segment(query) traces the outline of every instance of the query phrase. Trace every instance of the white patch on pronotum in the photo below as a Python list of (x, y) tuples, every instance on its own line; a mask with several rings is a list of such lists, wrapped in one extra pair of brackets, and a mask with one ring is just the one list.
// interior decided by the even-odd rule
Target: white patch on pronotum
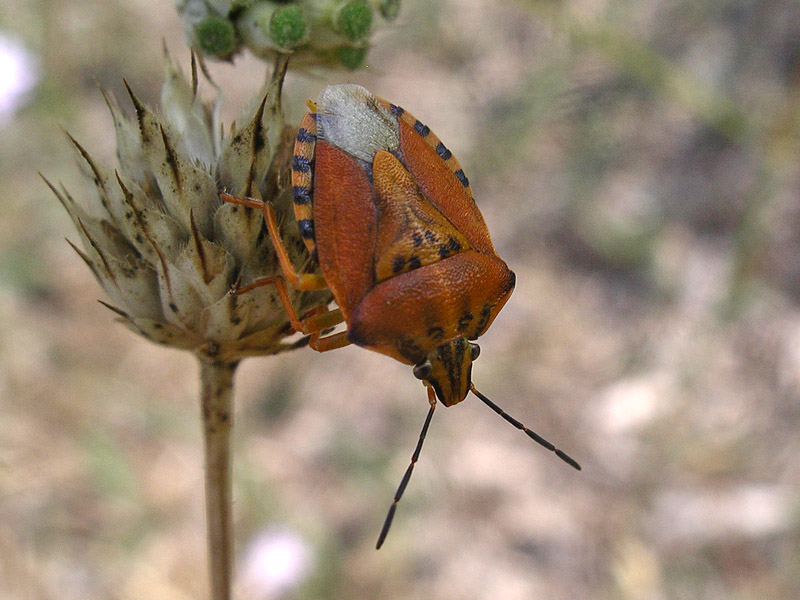
[(397, 151), (399, 147), (399, 125), (396, 117), (380, 104), (374, 96), (363, 87), (353, 84), (342, 84), (325, 87), (319, 94), (317, 105), (317, 116), (318, 138), (325, 140), (370, 166), (377, 150)]

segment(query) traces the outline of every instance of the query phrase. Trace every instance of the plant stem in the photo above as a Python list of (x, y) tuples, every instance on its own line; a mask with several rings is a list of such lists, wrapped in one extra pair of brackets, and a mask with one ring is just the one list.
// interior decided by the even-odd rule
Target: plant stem
[(205, 490), (209, 568), (212, 600), (230, 600), (233, 564), (233, 546), (231, 502), (232, 498), (230, 448), (230, 435), (232, 427), (232, 415), (233, 379), (238, 362), (217, 362), (200, 355), (201, 379), (201, 397), (205, 447)]

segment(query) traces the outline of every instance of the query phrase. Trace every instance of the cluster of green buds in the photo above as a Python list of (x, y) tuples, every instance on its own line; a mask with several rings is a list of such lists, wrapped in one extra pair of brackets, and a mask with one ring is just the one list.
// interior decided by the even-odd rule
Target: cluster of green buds
[(400, 6), (400, 0), (305, 0), (285, 1), (263, 0), (175, 0), (191, 47), (204, 55), (227, 60), (244, 48), (248, 48), (256, 55), (267, 59), (279, 54), (291, 53), (293, 69), (312, 66), (341, 67), (352, 70), (363, 65), (378, 16), (385, 21), (396, 19)]
[[(167, 55), (165, 81), (162, 90), (162, 117), (145, 105), (128, 88), (136, 119), (127, 119), (109, 94), (105, 94), (116, 132), (119, 170), (97, 163), (77, 141), (71, 139), (88, 182), (90, 194), (78, 198), (47, 182), (72, 217), (81, 240), (82, 249), (74, 246), (110, 298), (109, 306), (129, 328), (155, 342), (189, 350), (205, 358), (231, 363), (253, 355), (273, 354), (305, 344), (306, 338), (286, 341), (293, 331), (273, 286), (267, 285), (240, 295), (230, 292), (233, 285), (281, 272), (260, 212), (220, 201), (219, 191), (271, 201), (283, 222), (282, 237), (294, 264), (299, 266), (311, 260), (292, 219), (286, 218), (291, 211), (290, 166), (295, 131), (284, 124), (281, 106), (281, 87), (287, 60), (280, 61), (271, 79), (226, 136), (219, 122), (219, 95), (213, 104), (199, 100), (197, 69), (194, 59), (191, 83)], [(330, 301), (330, 293), (289, 291), (294, 305), (301, 314)]]

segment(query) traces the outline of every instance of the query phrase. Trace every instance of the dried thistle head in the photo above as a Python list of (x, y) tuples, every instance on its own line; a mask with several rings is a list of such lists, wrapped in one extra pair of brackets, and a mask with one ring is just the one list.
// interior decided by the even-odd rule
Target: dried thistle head
[(372, 35), (380, 21), (390, 22), (397, 17), (401, 0), (177, 0), (176, 5), (191, 47), (208, 56), (227, 60), (244, 48), (248, 48), (257, 56), (270, 59), (278, 54), (293, 54), (293, 67), (320, 66), (353, 70), (361, 66), (365, 59)]
[[(273, 287), (268, 285), (238, 296), (230, 292), (233, 284), (280, 272), (276, 255), (265, 230), (262, 213), (220, 201), (219, 191), (273, 201), (280, 218), (285, 218), (291, 204), (288, 173), (294, 132), (284, 126), (280, 94), (287, 61), (280, 61), (255, 105), (243, 111), (241, 120), (225, 135), (219, 122), (220, 94), (211, 105), (199, 100), (196, 62), (193, 56), (191, 83), (167, 55), (161, 115), (148, 108), (128, 89), (135, 111), (135, 120), (126, 119), (113, 99), (104, 92), (115, 125), (119, 169), (112, 169), (95, 161), (83, 147), (70, 136), (89, 184), (88, 193), (75, 198), (65, 189), (47, 182), (73, 219), (83, 248), (72, 244), (111, 299), (106, 305), (131, 329), (154, 342), (188, 350), (214, 360), (234, 362), (248, 356), (272, 354), (304, 345), (307, 340), (285, 341), (293, 332)], [(308, 262), (308, 254), (292, 219), (286, 219), (282, 239), (297, 266)], [(294, 306), (301, 313), (331, 301), (328, 292), (291, 292)]]

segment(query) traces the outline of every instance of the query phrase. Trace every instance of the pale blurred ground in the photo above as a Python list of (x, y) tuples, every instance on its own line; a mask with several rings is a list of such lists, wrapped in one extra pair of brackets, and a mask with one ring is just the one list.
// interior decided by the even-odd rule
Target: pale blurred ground
[[(585, 471), (576, 473), (496, 417), (475, 399), (437, 413), (423, 454), (384, 549), (372, 549), (385, 512), (414, 445), (427, 406), (424, 391), (405, 366), (354, 347), (319, 356), (308, 350), (244, 363), (238, 376), (235, 451), (235, 510), (241, 598), (607, 599), (800, 599), (800, 168), (800, 6), (795, 1), (639, 2), (618, 0), (417, 2), (405, 1), (398, 25), (380, 34), (365, 72), (289, 77), (285, 96), (296, 118), (324, 83), (353, 80), (410, 110), (435, 130), (464, 164), (499, 252), (518, 274), (517, 290), (482, 342), (473, 377), (480, 390), (581, 461)], [(78, 169), (60, 128), (66, 128), (98, 158), (113, 162), (112, 125), (95, 82), (120, 94), (122, 76), (151, 104), (158, 102), (162, 38), (185, 65), (189, 60), (170, 1), (6, 0), (0, 10), (0, 30), (38, 54), (43, 78), (29, 105), (0, 124), (0, 598), (177, 600), (206, 597), (201, 448), (193, 357), (153, 346), (131, 335), (96, 300), (104, 295), (63, 238), (75, 236), (68, 218), (35, 173), (39, 170), (80, 194)], [(226, 89), (229, 118), (259, 85), (264, 69), (249, 58), (212, 69)]]

